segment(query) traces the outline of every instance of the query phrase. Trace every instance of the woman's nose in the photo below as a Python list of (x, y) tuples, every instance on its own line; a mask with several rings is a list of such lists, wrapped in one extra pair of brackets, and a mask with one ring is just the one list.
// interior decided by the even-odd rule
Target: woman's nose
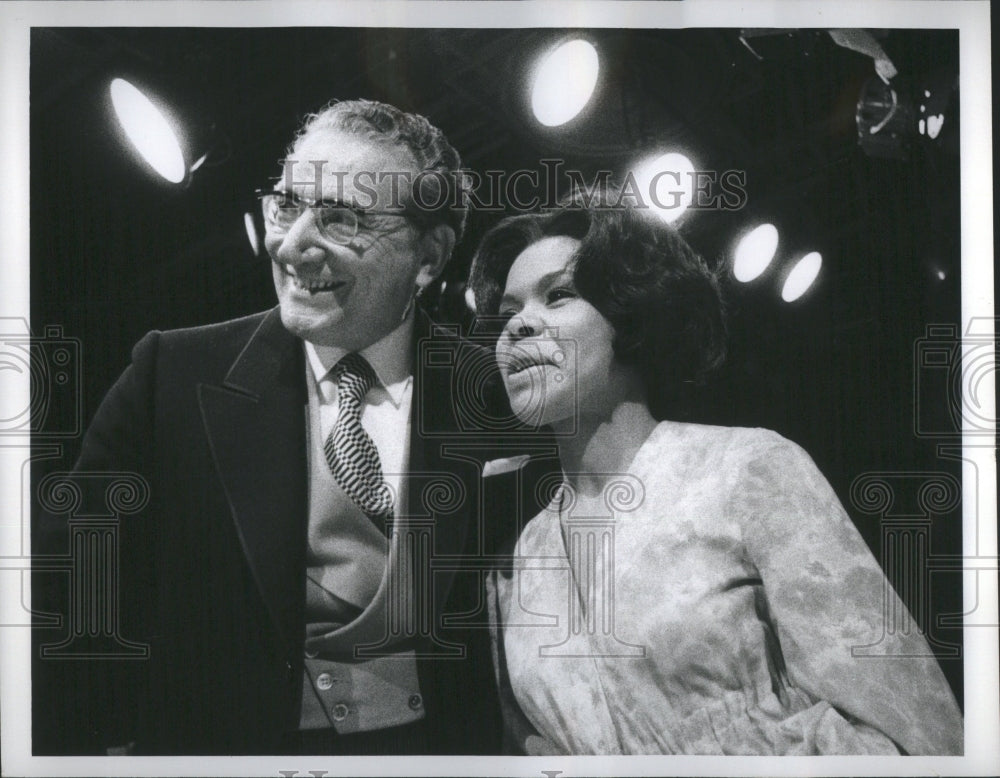
[(542, 325), (538, 316), (532, 312), (524, 309), (522, 312), (512, 317), (507, 326), (508, 332), (512, 340), (516, 341), (532, 337), (540, 333), (542, 329)]

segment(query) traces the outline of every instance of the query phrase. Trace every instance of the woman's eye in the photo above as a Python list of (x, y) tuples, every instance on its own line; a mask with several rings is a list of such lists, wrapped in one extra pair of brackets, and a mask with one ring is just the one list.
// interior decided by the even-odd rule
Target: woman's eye
[(574, 298), (577, 296), (574, 290), (568, 288), (560, 287), (549, 291), (547, 295), (547, 302), (551, 304), (566, 299)]

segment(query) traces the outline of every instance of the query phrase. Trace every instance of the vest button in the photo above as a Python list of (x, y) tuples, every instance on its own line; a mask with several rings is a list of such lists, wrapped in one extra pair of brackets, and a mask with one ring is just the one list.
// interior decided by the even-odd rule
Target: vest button
[(333, 679), (329, 673), (321, 673), (316, 679), (316, 686), (319, 690), (324, 691), (329, 690), (333, 685)]
[(332, 715), (333, 719), (338, 722), (343, 721), (348, 716), (349, 710), (346, 704), (341, 703), (333, 706)]
[(414, 694), (409, 697), (408, 702), (409, 707), (413, 710), (418, 710), (422, 705), (422, 698), (420, 694)]

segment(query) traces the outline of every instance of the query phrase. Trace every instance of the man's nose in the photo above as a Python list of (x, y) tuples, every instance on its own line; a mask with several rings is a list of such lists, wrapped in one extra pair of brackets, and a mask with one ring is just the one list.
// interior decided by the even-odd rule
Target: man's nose
[(318, 230), (314, 216), (310, 210), (306, 209), (283, 235), (275, 253), (275, 259), (282, 263), (290, 265), (319, 262), (324, 261), (328, 255), (325, 245)]

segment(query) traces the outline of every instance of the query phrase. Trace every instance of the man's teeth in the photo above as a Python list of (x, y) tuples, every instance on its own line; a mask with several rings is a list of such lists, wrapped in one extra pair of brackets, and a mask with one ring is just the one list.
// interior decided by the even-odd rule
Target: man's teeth
[(341, 286), (342, 282), (304, 279), (294, 275), (289, 275), (293, 282), (298, 289), (312, 293), (331, 291)]

